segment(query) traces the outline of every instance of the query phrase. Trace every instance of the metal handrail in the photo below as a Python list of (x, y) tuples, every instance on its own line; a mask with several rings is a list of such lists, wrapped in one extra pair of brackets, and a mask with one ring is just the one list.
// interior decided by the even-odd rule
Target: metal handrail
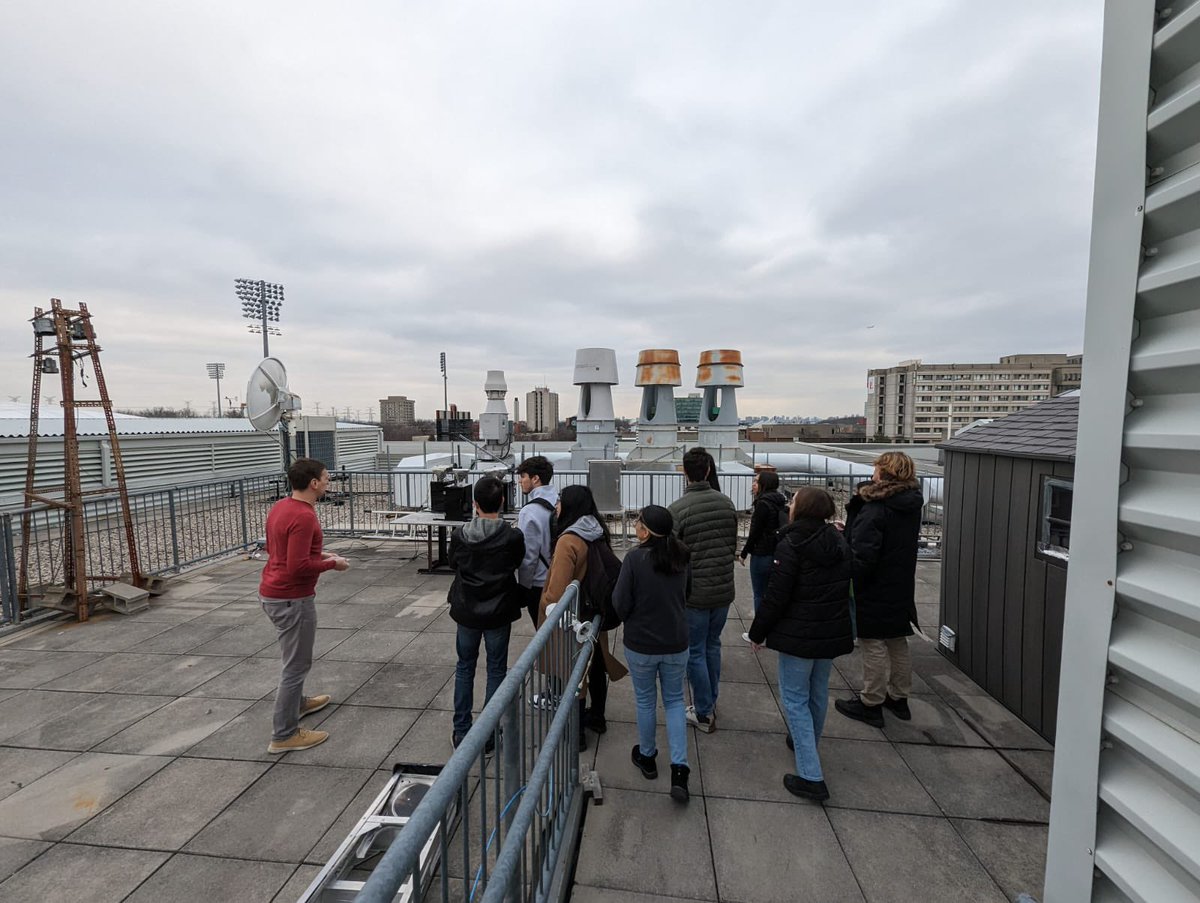
[[(445, 814), (460, 793), (473, 765), (482, 758), (488, 741), (506, 718), (508, 749), (515, 750), (517, 741), (516, 704), (528, 677), (554, 637), (574, 622), (579, 592), (579, 581), (573, 581), (564, 592), (555, 616), (545, 620), (507, 674), (404, 827), (402, 831), (376, 865), (356, 900), (360, 903), (391, 903), (400, 887), (412, 876), (415, 886), (419, 884), (420, 856), (425, 844), (442, 823)], [(516, 825), (523, 825), (518, 844), (523, 847), (532, 817), (529, 810), (535, 807), (576, 705), (573, 687), (579, 686), (590, 657), (582, 651), (577, 656), (527, 783), (520, 789), (509, 787), (505, 793), (524, 795), (501, 853), (512, 846)], [(599, 624), (598, 617), (578, 648), (594, 642)], [(516, 866), (506, 866), (506, 882), (511, 882)], [(489, 889), (497, 884), (494, 875), (488, 882)], [(495, 816), (499, 823), (508, 806)], [(486, 849), (480, 858), (486, 863)]]

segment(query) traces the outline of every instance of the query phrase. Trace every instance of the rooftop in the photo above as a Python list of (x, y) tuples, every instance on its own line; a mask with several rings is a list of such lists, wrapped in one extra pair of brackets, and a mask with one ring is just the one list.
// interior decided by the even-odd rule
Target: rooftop
[[(193, 902), (200, 886), (209, 900), (294, 901), (366, 808), (396, 761), (446, 762), (450, 749), (455, 629), (445, 607), (446, 576), (419, 576), (408, 546), (351, 539), (329, 545), (354, 560), (350, 572), (325, 575), (318, 593), (319, 623), (310, 692), (332, 692), (335, 703), (313, 717), (332, 737), (319, 748), (278, 758), (266, 754), (278, 663), (273, 630), (255, 602), (260, 562), (237, 557), (189, 572), (139, 615), (100, 615), (83, 624), (63, 621), (7, 637), (0, 650), (0, 900)], [(779, 706), (774, 652), (754, 653), (739, 639), (752, 609), (748, 572), (737, 567), (737, 597), (726, 629), (718, 732), (689, 737), (693, 800), (684, 808), (667, 799), (668, 781), (646, 782), (628, 761), (635, 734), (633, 697), (627, 679), (610, 688), (607, 730), (584, 755), (603, 780), (605, 804), (588, 807), (572, 896), (581, 903), (665, 900), (1011, 900), (1021, 891), (1041, 895), (1052, 752), (1047, 744), (940, 656), (929, 640), (912, 639), (915, 673), (911, 723), (889, 719), (883, 732), (846, 719), (830, 708), (821, 748), (832, 798), (824, 807), (797, 801), (781, 787), (781, 775), (793, 768)], [(918, 609), (930, 634), (937, 623), (939, 565), (918, 563)], [(848, 698), (860, 675), (856, 653), (836, 661), (830, 695)], [(532, 629), (524, 619), (514, 625), (511, 657), (524, 649)], [(476, 699), (483, 698), (480, 663)]]
[(1078, 426), (1079, 392), (1075, 390), (1031, 406), (1021, 411), (969, 428), (936, 447), (950, 451), (1028, 458), (1074, 461)]

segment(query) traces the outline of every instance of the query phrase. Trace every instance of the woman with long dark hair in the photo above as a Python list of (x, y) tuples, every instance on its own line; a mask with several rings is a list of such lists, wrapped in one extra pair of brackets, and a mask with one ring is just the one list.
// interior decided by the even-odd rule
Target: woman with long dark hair
[[(744, 567), (748, 556), (753, 597), (753, 611), (757, 614), (765, 594), (773, 562), (779, 528), (788, 522), (787, 501), (779, 488), (780, 482), (777, 472), (764, 470), (755, 475), (751, 488), (754, 499), (750, 524), (747, 538), (739, 556), (739, 561)], [(749, 632), (743, 634), (743, 639), (749, 642)]]
[[(601, 542), (611, 547), (611, 535), (597, 508), (591, 491), (586, 486), (574, 485), (563, 488), (556, 507), (558, 536), (554, 541), (552, 558), (541, 600), (540, 625), (545, 619), (548, 607), (557, 603), (573, 580), (583, 581), (587, 572), (589, 545), (594, 542)], [(590, 697), (591, 707), (586, 709), (582, 692), (580, 700), (580, 749), (587, 747), (585, 727), (601, 734), (606, 731), (606, 707), (608, 678), (618, 679), (624, 675), (623, 666), (614, 660), (608, 650), (608, 633), (602, 631), (597, 640), (600, 654), (593, 654), (585, 682), (586, 693)]]
[(849, 597), (851, 573), (851, 556), (841, 533), (827, 520), (835, 514), (835, 504), (827, 491), (812, 486), (799, 488), (792, 500), (789, 524), (780, 530), (767, 590), (748, 633), (756, 651), (764, 646), (777, 651), (780, 694), (788, 726), (788, 744), (794, 750), (796, 773), (783, 776), (784, 787), (793, 795), (819, 802), (829, 798), (817, 749), (826, 717), (832, 660), (853, 650)]
[(637, 704), (638, 743), (632, 747), (631, 759), (646, 779), (657, 779), (656, 746), (657, 693), (660, 686), (666, 720), (671, 766), (671, 797), (685, 803), (688, 799), (687, 725), (684, 701), (684, 681), (688, 663), (689, 635), (685, 606), (690, 579), (689, 550), (673, 534), (673, 518), (667, 508), (649, 505), (641, 511), (635, 524), (639, 545), (626, 555), (613, 595), (613, 606), (622, 619), (625, 651)]

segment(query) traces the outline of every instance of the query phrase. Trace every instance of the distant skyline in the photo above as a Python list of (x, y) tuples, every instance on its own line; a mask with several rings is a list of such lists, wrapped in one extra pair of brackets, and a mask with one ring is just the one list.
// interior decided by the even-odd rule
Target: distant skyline
[(367, 1), (342, 10), (306, 0), (237, 6), (162, 4), (131, 0), (92, 5), (14, 1), (0, 6), (0, 192), (0, 398), (29, 398), (32, 335), (25, 320), (52, 297), (87, 303), (95, 319), (110, 394), (119, 408), (208, 406), (215, 393), (204, 364), (227, 363), (221, 394), (241, 399), (262, 347), (240, 316), (235, 277), (283, 283), (282, 335), (270, 341), (307, 408), (366, 410), (396, 391), (412, 397), (422, 418), (442, 404), (439, 351), (448, 354), (450, 399), (471, 412), (482, 410), (485, 371), (503, 369), (512, 395), (544, 384), (560, 394), (562, 417), (575, 413), (574, 349), (593, 345), (615, 348), (622, 382), (613, 392), (618, 415), (636, 418), (635, 358), (641, 348), (678, 348), (688, 393), (701, 350), (736, 347), (746, 363), (740, 415), (834, 416), (863, 410), (867, 370), (914, 358), (943, 362), (991, 361), (1008, 354), (1082, 351), (1103, 5), (1101, 0), (992, 4), (947, 0), (812, 5), (785, 2), (407, 5)]

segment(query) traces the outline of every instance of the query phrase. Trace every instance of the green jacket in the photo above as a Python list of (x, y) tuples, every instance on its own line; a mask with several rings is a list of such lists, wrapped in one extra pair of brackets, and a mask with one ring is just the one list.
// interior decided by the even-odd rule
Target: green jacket
[(734, 565), (737, 542), (737, 513), (729, 498), (706, 483), (691, 483), (685, 489), (682, 496), (669, 506), (674, 522), (674, 533), (691, 551), (692, 587), (687, 602), (688, 608), (711, 609), (731, 604), (735, 598)]

